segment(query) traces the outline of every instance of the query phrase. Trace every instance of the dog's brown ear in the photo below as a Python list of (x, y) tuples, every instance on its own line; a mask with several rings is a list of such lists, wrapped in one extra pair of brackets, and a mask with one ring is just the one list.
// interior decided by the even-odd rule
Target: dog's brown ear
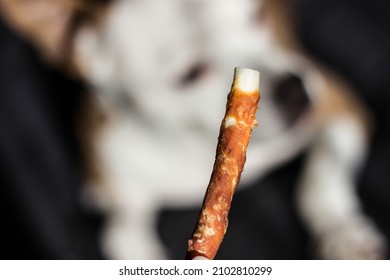
[(100, 13), (104, 6), (112, 0), (0, 0), (0, 16), (16, 31), (35, 45), (44, 57), (54, 63), (61, 62), (68, 52), (68, 48), (71, 44), (71, 38), (74, 27), (75, 19), (79, 19), (80, 15), (90, 18), (94, 18), (96, 14)]
[(66, 0), (0, 0), (0, 5), (1, 15), (11, 27), (25, 38), (33, 43), (42, 53), (47, 58), (54, 61), (61, 55), (62, 47), (64, 44), (65, 35), (73, 13), (73, 8), (70, 2)]
[(299, 52), (300, 48), (298, 41), (297, 43), (296, 24), (295, 14), (294, 7), (292, 1), (288, 0), (263, 0), (262, 5), (261, 13), (261, 17), (263, 24), (267, 24), (271, 29), (276, 36), (276, 38), (282, 46), (288, 49), (292, 49)]

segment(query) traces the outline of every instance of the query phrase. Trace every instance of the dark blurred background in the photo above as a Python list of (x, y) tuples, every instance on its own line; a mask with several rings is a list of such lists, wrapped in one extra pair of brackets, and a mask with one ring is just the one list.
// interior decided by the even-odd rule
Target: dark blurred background
[(0, 18), (0, 205), (1, 209), (0, 252), (1, 259), (93, 259), (102, 257), (98, 245), (98, 234), (101, 222), (100, 217), (83, 209), (80, 199), (80, 191), (83, 180), (82, 165), (83, 161), (80, 151), (80, 145), (76, 129), (79, 110), (86, 93), (82, 84), (69, 78), (40, 61), (37, 53), (11, 30)]
[[(82, 158), (76, 130), (80, 108), (86, 93), (84, 86), (80, 81), (75, 81), (43, 63), (33, 49), (20, 38), (0, 19), (0, 205), (1, 209), (0, 252), (1, 259), (103, 259), (98, 244), (99, 231), (104, 221), (102, 216), (83, 207), (79, 192), (83, 183)], [(390, 188), (389, 183), (390, 175), (390, 2), (383, 0), (327, 0), (292, 0), (297, 21), (299, 35), (303, 45), (311, 55), (347, 79), (356, 89), (373, 114), (375, 129), (368, 161), (359, 180), (359, 192), (366, 212), (390, 240)], [(298, 157), (253, 186), (237, 194), (233, 201), (229, 229), (217, 258), (225, 259), (313, 259), (310, 241), (296, 213), (294, 202), (295, 182), (305, 155)], [(163, 209), (158, 224), (158, 230), (173, 259), (183, 259), (185, 252), (186, 242), (192, 231), (199, 209)], [(237, 232), (246, 238), (234, 238)]]

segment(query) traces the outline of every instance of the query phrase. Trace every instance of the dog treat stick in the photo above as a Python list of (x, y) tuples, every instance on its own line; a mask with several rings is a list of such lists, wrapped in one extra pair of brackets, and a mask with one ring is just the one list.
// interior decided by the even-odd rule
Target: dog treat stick
[(245, 68), (235, 68), (233, 83), (228, 98), (226, 108), (226, 113), (221, 125), (214, 166), (210, 181), (205, 196), (197, 224), (192, 237), (188, 242), (187, 259), (192, 259), (196, 257), (205, 257), (209, 259), (213, 259), (217, 252), (228, 227), (228, 214), (234, 192), (239, 182), (246, 158), (246, 151), (253, 126), (257, 124), (255, 117), (260, 97), (259, 90), (259, 72)]

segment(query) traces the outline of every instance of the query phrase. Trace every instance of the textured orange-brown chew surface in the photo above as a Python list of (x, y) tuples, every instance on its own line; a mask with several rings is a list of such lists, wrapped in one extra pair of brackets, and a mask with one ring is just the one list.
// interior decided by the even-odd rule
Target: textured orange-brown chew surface
[(256, 123), (255, 115), (260, 97), (259, 90), (251, 92), (244, 92), (237, 87), (233, 81), (233, 85), (227, 101), (226, 113), (221, 125), (215, 162), (209, 185), (206, 192), (198, 222), (192, 237), (188, 242), (187, 259), (192, 259), (197, 256), (204, 256), (210, 259), (214, 258), (218, 250), (226, 231), (228, 223), (228, 214), (234, 192), (239, 182), (246, 158), (246, 151), (250, 138), (252, 128)]

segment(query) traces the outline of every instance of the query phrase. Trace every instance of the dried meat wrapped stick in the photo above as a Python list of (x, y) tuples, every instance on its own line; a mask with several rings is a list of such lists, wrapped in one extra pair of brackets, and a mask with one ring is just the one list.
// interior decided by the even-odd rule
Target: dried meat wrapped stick
[(205, 196), (197, 224), (192, 237), (188, 242), (187, 259), (192, 259), (196, 257), (205, 257), (209, 259), (213, 259), (217, 252), (228, 227), (228, 214), (234, 192), (239, 182), (246, 158), (246, 150), (251, 136), (252, 128), (256, 123), (255, 114), (257, 110), (260, 97), (259, 88), (259, 81), (260, 75), (257, 71), (246, 68), (235, 68), (233, 82), (231, 90), (228, 96), (225, 115), (221, 125), (214, 166), (210, 181)]

